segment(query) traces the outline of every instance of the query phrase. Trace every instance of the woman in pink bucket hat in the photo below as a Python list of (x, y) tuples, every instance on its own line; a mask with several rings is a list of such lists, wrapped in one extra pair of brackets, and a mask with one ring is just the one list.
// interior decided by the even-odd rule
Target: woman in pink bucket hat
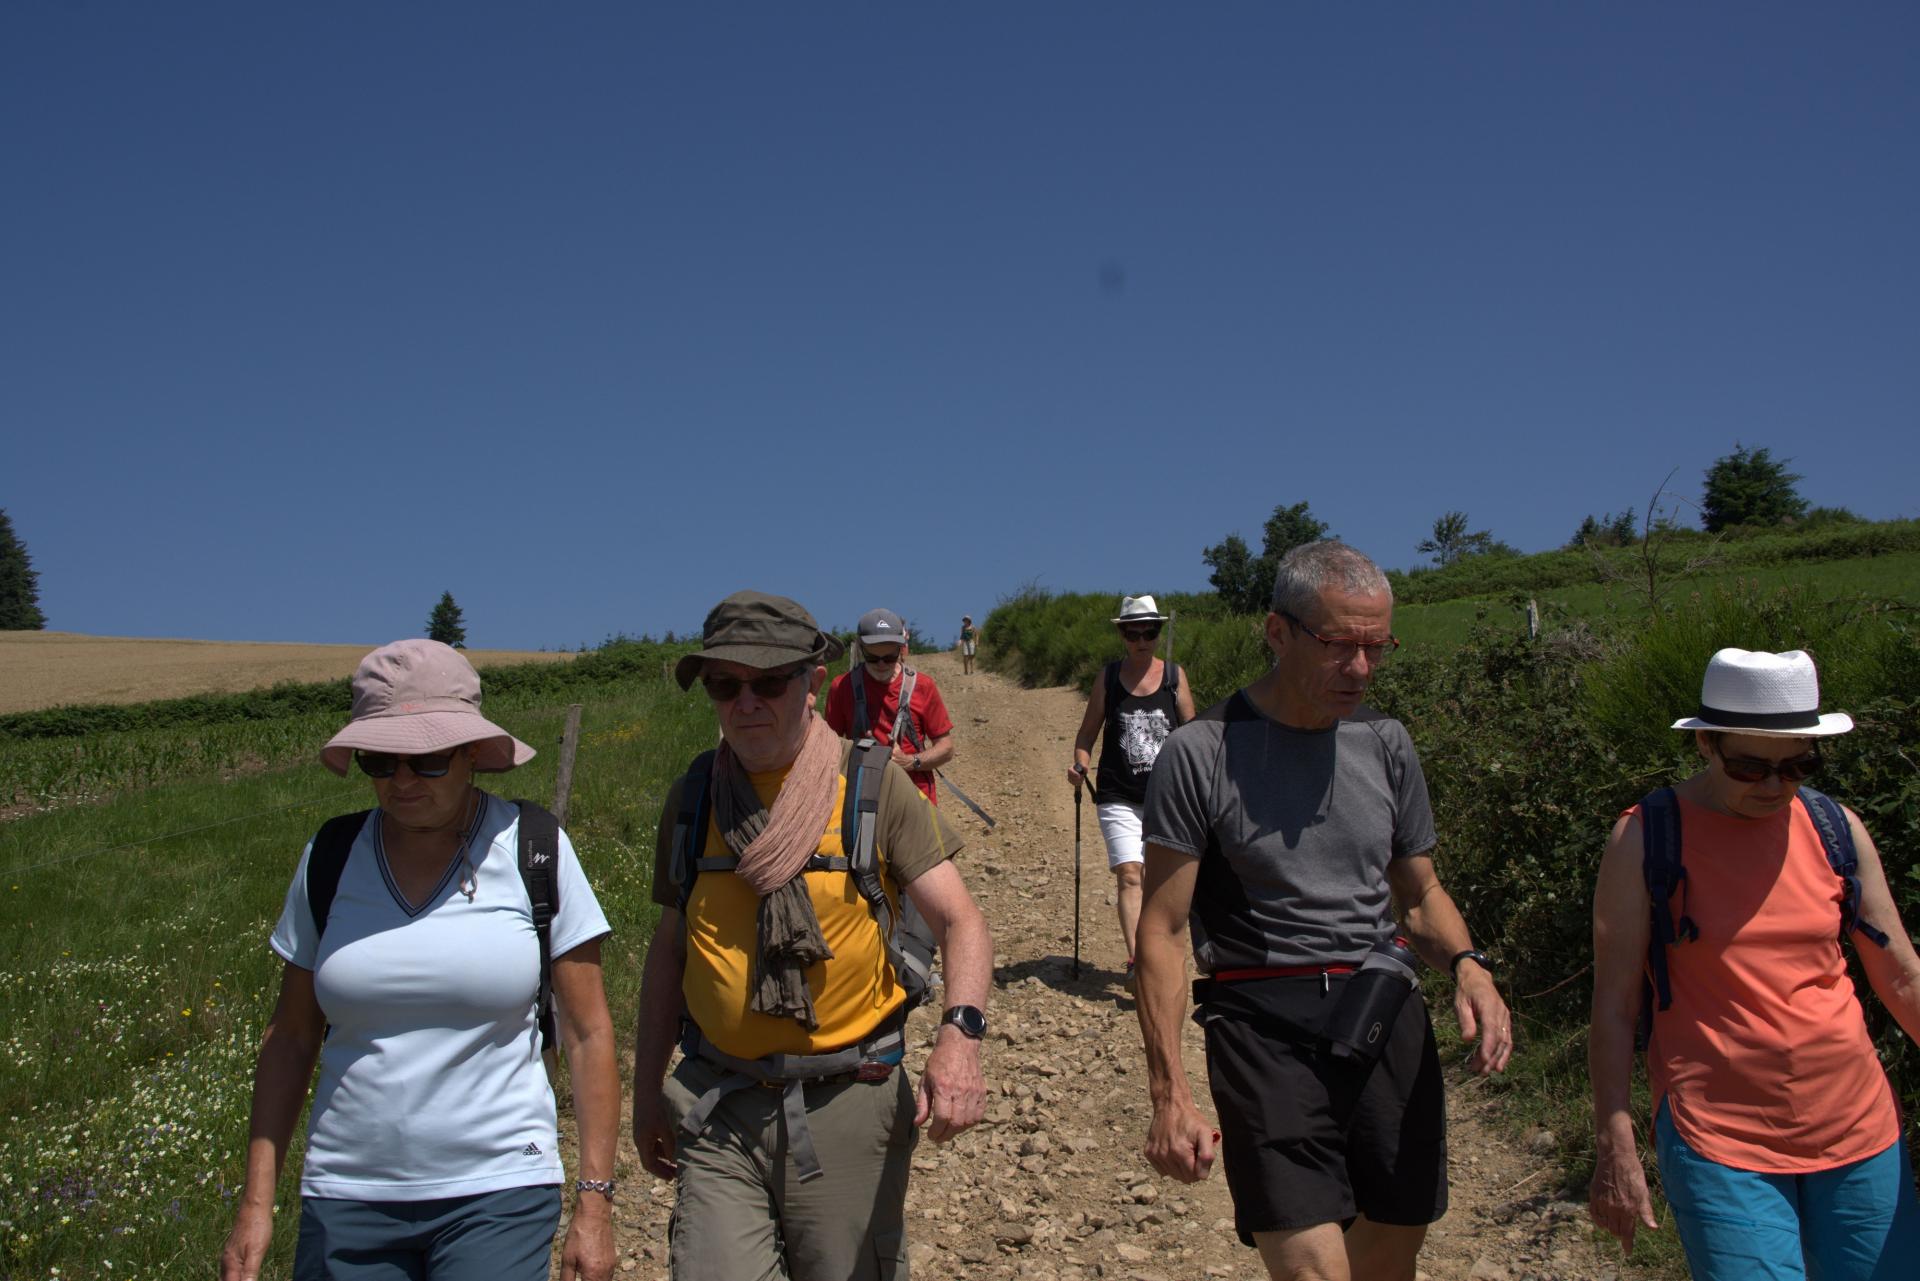
[[(564, 832), (537, 806), (494, 799), (476, 785), (477, 774), (506, 772), (532, 758), (534, 750), (480, 715), (480, 678), (464, 656), (443, 643), (421, 639), (396, 641), (365, 656), (352, 680), (352, 718), (320, 753), (325, 766), (344, 777), (355, 764), (371, 783), (377, 807), (329, 821), (308, 845), (269, 943), (284, 962), (281, 990), (257, 1059), (245, 1188), (221, 1261), (221, 1281), (255, 1281), (267, 1260), (277, 1182), (301, 1105), (313, 1084), (293, 1274), (298, 1281), (343, 1281), (404, 1276), (439, 1281), (546, 1278), (565, 1187), (553, 1094), (541, 1052), (548, 992), (570, 1068), (581, 1137), (561, 1277), (605, 1281), (615, 1263), (611, 1211), (619, 1090), (612, 1030), (601, 978), (600, 947), (610, 929)], [(547, 913), (550, 975), (544, 975), (537, 917)]]
[(1878, 852), (1857, 815), (1803, 783), (1820, 769), (1819, 741), (1854, 728), (1846, 713), (1822, 712), (1815, 664), (1805, 652), (1768, 653), (1729, 648), (1709, 661), (1698, 708), (1671, 726), (1691, 733), (1704, 768), (1680, 783), (1654, 791), (1620, 817), (1603, 857), (1594, 902), (1595, 978), (1589, 1053), (1595, 1099), (1596, 1169), (1590, 1191), (1591, 1217), (1630, 1248), (1637, 1229), (1657, 1226), (1636, 1146), (1629, 1094), (1636, 1022), (1645, 1027), (1654, 1139), (1663, 1188), (1693, 1275), (1703, 1281), (1751, 1281), (1812, 1275), (1827, 1281), (1886, 1281), (1913, 1276), (1920, 1250), (1920, 1214), (1897, 1101), (1870, 1038), (1842, 948), (1851, 946), (1874, 992), (1909, 1036), (1920, 1039), (1920, 959), (1899, 919)]

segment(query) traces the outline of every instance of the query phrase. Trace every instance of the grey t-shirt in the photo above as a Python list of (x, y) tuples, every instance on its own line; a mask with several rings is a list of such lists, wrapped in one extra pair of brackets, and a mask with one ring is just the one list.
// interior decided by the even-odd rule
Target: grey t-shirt
[(1291, 729), (1263, 715), (1241, 691), (1174, 732), (1159, 753), (1149, 784), (1143, 823), (1145, 841), (1201, 859), (1189, 918), (1197, 965), (1204, 974), (1233, 969), (1355, 963), (1394, 928), (1386, 870), (1390, 860), (1424, 854), (1436, 844), (1431, 808), (1418, 758), (1403, 725), (1368, 709), (1321, 732)]

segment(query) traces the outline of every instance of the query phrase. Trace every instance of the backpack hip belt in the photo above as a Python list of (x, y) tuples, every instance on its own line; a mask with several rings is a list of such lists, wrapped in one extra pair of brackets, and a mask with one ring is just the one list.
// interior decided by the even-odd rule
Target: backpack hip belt
[(740, 1059), (714, 1047), (689, 1019), (685, 1024), (680, 1042), (683, 1052), (725, 1069), (728, 1074), (702, 1094), (680, 1123), (679, 1129), (690, 1138), (704, 1131), (720, 1100), (740, 1090), (756, 1086), (781, 1090), (783, 1127), (790, 1153), (803, 1184), (824, 1175), (807, 1121), (804, 1090), (807, 1085), (859, 1080), (884, 1081), (904, 1057), (904, 1013), (888, 1020), (877, 1032), (853, 1046), (818, 1055), (773, 1054), (759, 1059)]

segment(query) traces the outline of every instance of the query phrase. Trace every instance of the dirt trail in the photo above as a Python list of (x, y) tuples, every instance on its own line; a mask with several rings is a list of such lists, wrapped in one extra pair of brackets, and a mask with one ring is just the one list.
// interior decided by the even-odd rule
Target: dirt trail
[[(958, 754), (947, 774), (999, 822), (992, 833), (945, 792), (941, 804), (968, 839), (960, 864), (995, 933), (996, 971), (985, 1066), (991, 1098), (986, 1123), (942, 1148), (923, 1143), (914, 1156), (907, 1215), (915, 1280), (1132, 1278), (1138, 1281), (1265, 1277), (1256, 1254), (1236, 1241), (1223, 1177), (1187, 1187), (1155, 1175), (1140, 1152), (1149, 1114), (1142, 1050), (1132, 1003), (1121, 984), (1124, 957), (1111, 904), (1111, 883), (1090, 802), (1083, 813), (1082, 973), (1071, 978), (1074, 805), (1063, 773), (1085, 701), (1070, 689), (1026, 690), (988, 673), (963, 674), (950, 654), (917, 659), (938, 681), (955, 720)], [(1449, 1092), (1453, 1209), (1428, 1237), (1420, 1273), (1431, 1281), (1608, 1281), (1618, 1275), (1618, 1254), (1590, 1241), (1583, 1206), (1557, 1198), (1553, 1172), (1492, 1115), (1497, 1104), (1469, 1080), (1457, 1075)], [(622, 1276), (665, 1278), (665, 1226), (672, 1190), (643, 1174), (624, 1136), (620, 1171), (629, 1192), (619, 1208)], [(1189, 1026), (1187, 1064), (1207, 1109), (1198, 1029)], [(1447, 1058), (1459, 1060), (1449, 1012), (1437, 1015)], [(917, 1072), (932, 1021), (924, 1010), (914, 1016), (922, 1049), (910, 1059)]]

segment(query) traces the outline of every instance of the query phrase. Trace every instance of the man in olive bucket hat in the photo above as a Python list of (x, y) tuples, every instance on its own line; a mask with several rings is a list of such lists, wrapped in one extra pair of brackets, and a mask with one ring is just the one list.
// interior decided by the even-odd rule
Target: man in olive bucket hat
[[(670, 1233), (670, 1274), (677, 1280), (889, 1281), (907, 1276), (903, 1213), (910, 1157), (921, 1123), (938, 1143), (978, 1123), (985, 1103), (979, 1051), (992, 966), (989, 929), (948, 856), (958, 847), (903, 770), (888, 761), (858, 772), (860, 797), (877, 777), (877, 806), (869, 820), (885, 903), (861, 894), (842, 837), (850, 749), (813, 710), (830, 662), (843, 650), (798, 603), (782, 597), (742, 591), (726, 598), (705, 619), (701, 650), (680, 660), (674, 675), (684, 689), (699, 679), (716, 710), (723, 742), (670, 788), (659, 827), (653, 894), (662, 911), (645, 967), (636, 1038), (634, 1139), (646, 1169), (678, 1183)], [(891, 929), (903, 893), (927, 920), (944, 955), (945, 1010), (916, 1095), (901, 1068), (907, 995)], [(684, 1056), (667, 1076), (676, 1042)]]

